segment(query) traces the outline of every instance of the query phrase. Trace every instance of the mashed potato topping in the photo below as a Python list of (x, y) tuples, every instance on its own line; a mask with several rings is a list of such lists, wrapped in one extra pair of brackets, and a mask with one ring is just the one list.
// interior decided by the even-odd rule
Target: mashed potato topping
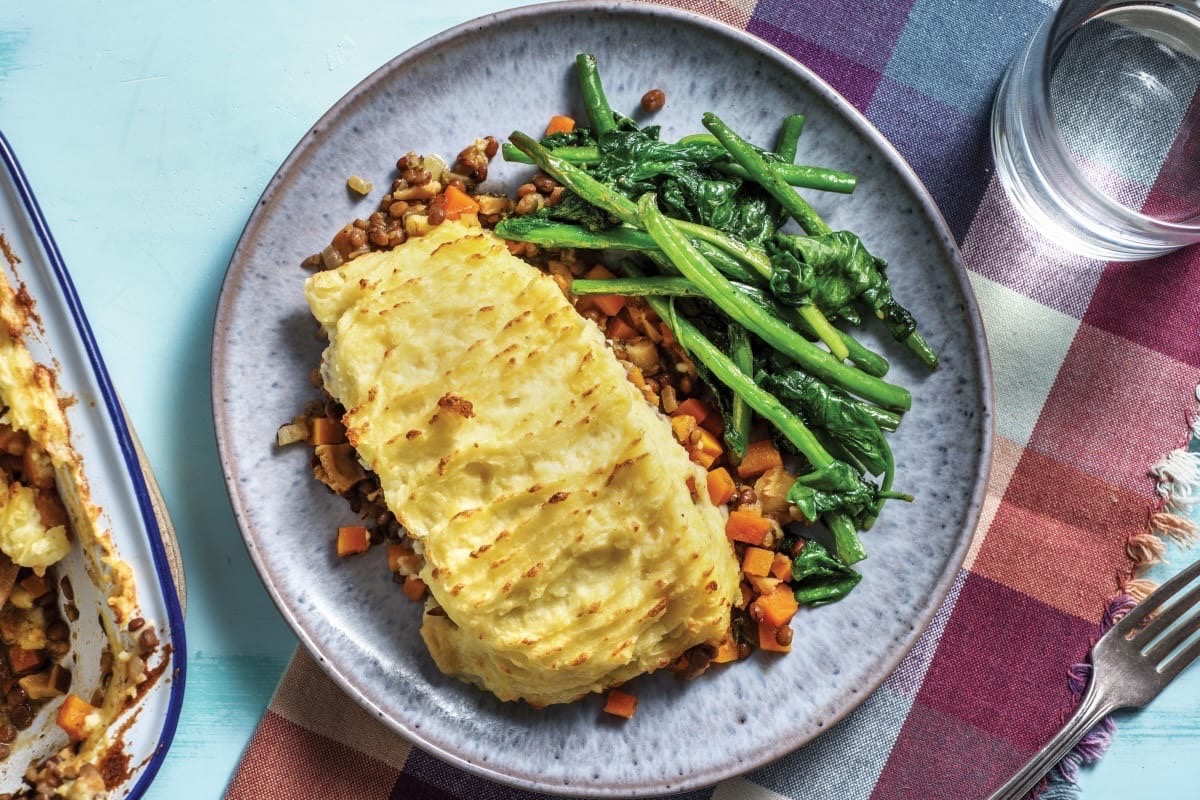
[(34, 490), (17, 482), (10, 485), (0, 482), (0, 550), (19, 566), (44, 569), (61, 560), (71, 549), (65, 525), (45, 526), (36, 503)]
[(348, 410), (343, 421), (360, 458), (377, 474), (389, 507), (425, 552), (421, 576), (432, 593), (421, 632), (439, 668), (509, 699), (523, 699), (537, 705), (566, 702), (667, 665), (693, 645), (720, 640), (729, 628), (731, 605), (739, 595), (739, 569), (719, 511), (704, 492), (705, 471), (690, 461), (666, 422), (630, 382), (597, 328), (576, 313), (551, 278), (509, 254), (503, 242), (479, 228), (448, 222), (390, 251), (370, 253), (308, 279), (308, 304), (330, 340), (321, 365), (325, 389)]
[[(51, 491), (54, 485), (53, 469), (72, 461), (66, 418), (55, 393), (53, 375), (42, 365), (35, 363), (20, 337), (29, 323), (29, 309), (5, 280), (0, 280), (0, 410), (0, 426), (5, 432), (22, 431), (26, 440), (16, 450), (28, 460), (35, 459), (28, 471), (46, 476)], [(63, 558), (71, 547), (64, 524), (45, 525), (34, 487), (0, 480), (0, 550), (17, 564), (42, 571)]]

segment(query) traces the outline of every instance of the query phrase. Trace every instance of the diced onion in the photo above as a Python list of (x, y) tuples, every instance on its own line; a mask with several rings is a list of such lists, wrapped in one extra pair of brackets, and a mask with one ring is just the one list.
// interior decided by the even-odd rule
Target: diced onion
[(371, 192), (373, 185), (370, 181), (364, 179), (357, 175), (350, 175), (346, 182), (349, 189), (361, 195), (366, 196)]

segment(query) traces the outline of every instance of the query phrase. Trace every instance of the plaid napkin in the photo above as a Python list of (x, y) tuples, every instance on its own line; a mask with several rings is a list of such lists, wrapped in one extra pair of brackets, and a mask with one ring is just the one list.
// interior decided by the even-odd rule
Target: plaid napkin
[[(899, 798), (959, 800), (987, 796), (1058, 729), (1077, 701), (1084, 678), (1078, 668), (1106, 621), (1147, 589), (1137, 571), (1161, 556), (1164, 536), (1186, 538), (1196, 527), (1171, 506), (1172, 479), (1187, 471), (1160, 464), (1161, 496), (1149, 468), (1165, 453), (1184, 444), (1200, 378), (1200, 247), (1137, 265), (1106, 264), (1072, 256), (1037, 236), (1012, 210), (993, 174), (986, 127), (991, 95), (1002, 71), (1052, 9), (1038, 0), (859, 2), (855, 0), (684, 0), (676, 3), (748, 30), (813, 68), (870, 118), (908, 160), (933, 194), (962, 247), (986, 326), (995, 378), (998, 439), (983, 520), (948, 601), (900, 668), (850, 717), (808, 746), (764, 768), (685, 797), (719, 800)], [(302, 650), (297, 652), (228, 790), (228, 799), (313, 796), (430, 800), (523, 798), (531, 796), (458, 771), (403, 741), (342, 695)], [(1109, 731), (1103, 727), (1053, 779), (1059, 797), (1080, 758), (1095, 757)]]

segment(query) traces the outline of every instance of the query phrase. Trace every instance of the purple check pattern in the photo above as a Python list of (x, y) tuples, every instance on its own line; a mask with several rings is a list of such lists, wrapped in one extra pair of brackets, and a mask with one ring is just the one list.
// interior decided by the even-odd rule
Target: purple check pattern
[[(940, 206), (963, 250), (985, 323), (995, 374), (998, 439), (983, 520), (954, 588), (930, 627), (896, 672), (847, 719), (805, 748), (748, 775), (678, 797), (712, 800), (956, 800), (985, 797), (1053, 734), (1078, 699), (1073, 667), (1084, 659), (1112, 602), (1124, 595), (1148, 555), (1130, 543), (1154, 536), (1155, 488), (1147, 467), (1183, 441), (1200, 377), (1200, 247), (1137, 265), (1105, 264), (1070, 255), (1037, 236), (1011, 209), (993, 174), (987, 127), (992, 91), (1008, 63), (1053, 8), (1038, 0), (854, 2), (850, 0), (681, 0), (671, 3), (745, 29), (805, 63), (861, 110), (909, 161)], [(289, 669), (227, 793), (230, 799), (310, 795), (418, 800), (500, 800), (534, 797), (454, 769), (396, 738), (342, 697), (302, 651)], [(1146, 186), (1147, 203), (1170, 202), (1171, 186)], [(1182, 152), (1195, 152), (1196, 141), (1163, 143)], [(342, 709), (332, 716), (310, 710), (328, 703)]]

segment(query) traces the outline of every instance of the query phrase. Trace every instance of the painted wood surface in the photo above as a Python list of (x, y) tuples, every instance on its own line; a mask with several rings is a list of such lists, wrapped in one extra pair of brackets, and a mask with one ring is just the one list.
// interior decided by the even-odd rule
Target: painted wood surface
[[(0, 5), (0, 125), (20, 158), (66, 259), (113, 377), (155, 468), (179, 534), (189, 583), (189, 679), (183, 719), (151, 798), (218, 798), (296, 643), (276, 612), (246, 556), (220, 477), (210, 415), (209, 359), (212, 316), (224, 269), (244, 222), (261, 190), (292, 146), (331, 103), (387, 59), (444, 28), (516, 4), (499, 0), (460, 0), (454, 4), (223, 0), (185, 4), (124, 0), (46, 3), (17, 0)], [(1200, 761), (1200, 669), (1193, 669), (1145, 712), (1121, 715), (1121, 731), (1107, 759), (1083, 775), (1085, 800), (1114, 800), (1127, 797), (1194, 798)], [(480, 53), (480, 58), (503, 58), (503, 53)]]

